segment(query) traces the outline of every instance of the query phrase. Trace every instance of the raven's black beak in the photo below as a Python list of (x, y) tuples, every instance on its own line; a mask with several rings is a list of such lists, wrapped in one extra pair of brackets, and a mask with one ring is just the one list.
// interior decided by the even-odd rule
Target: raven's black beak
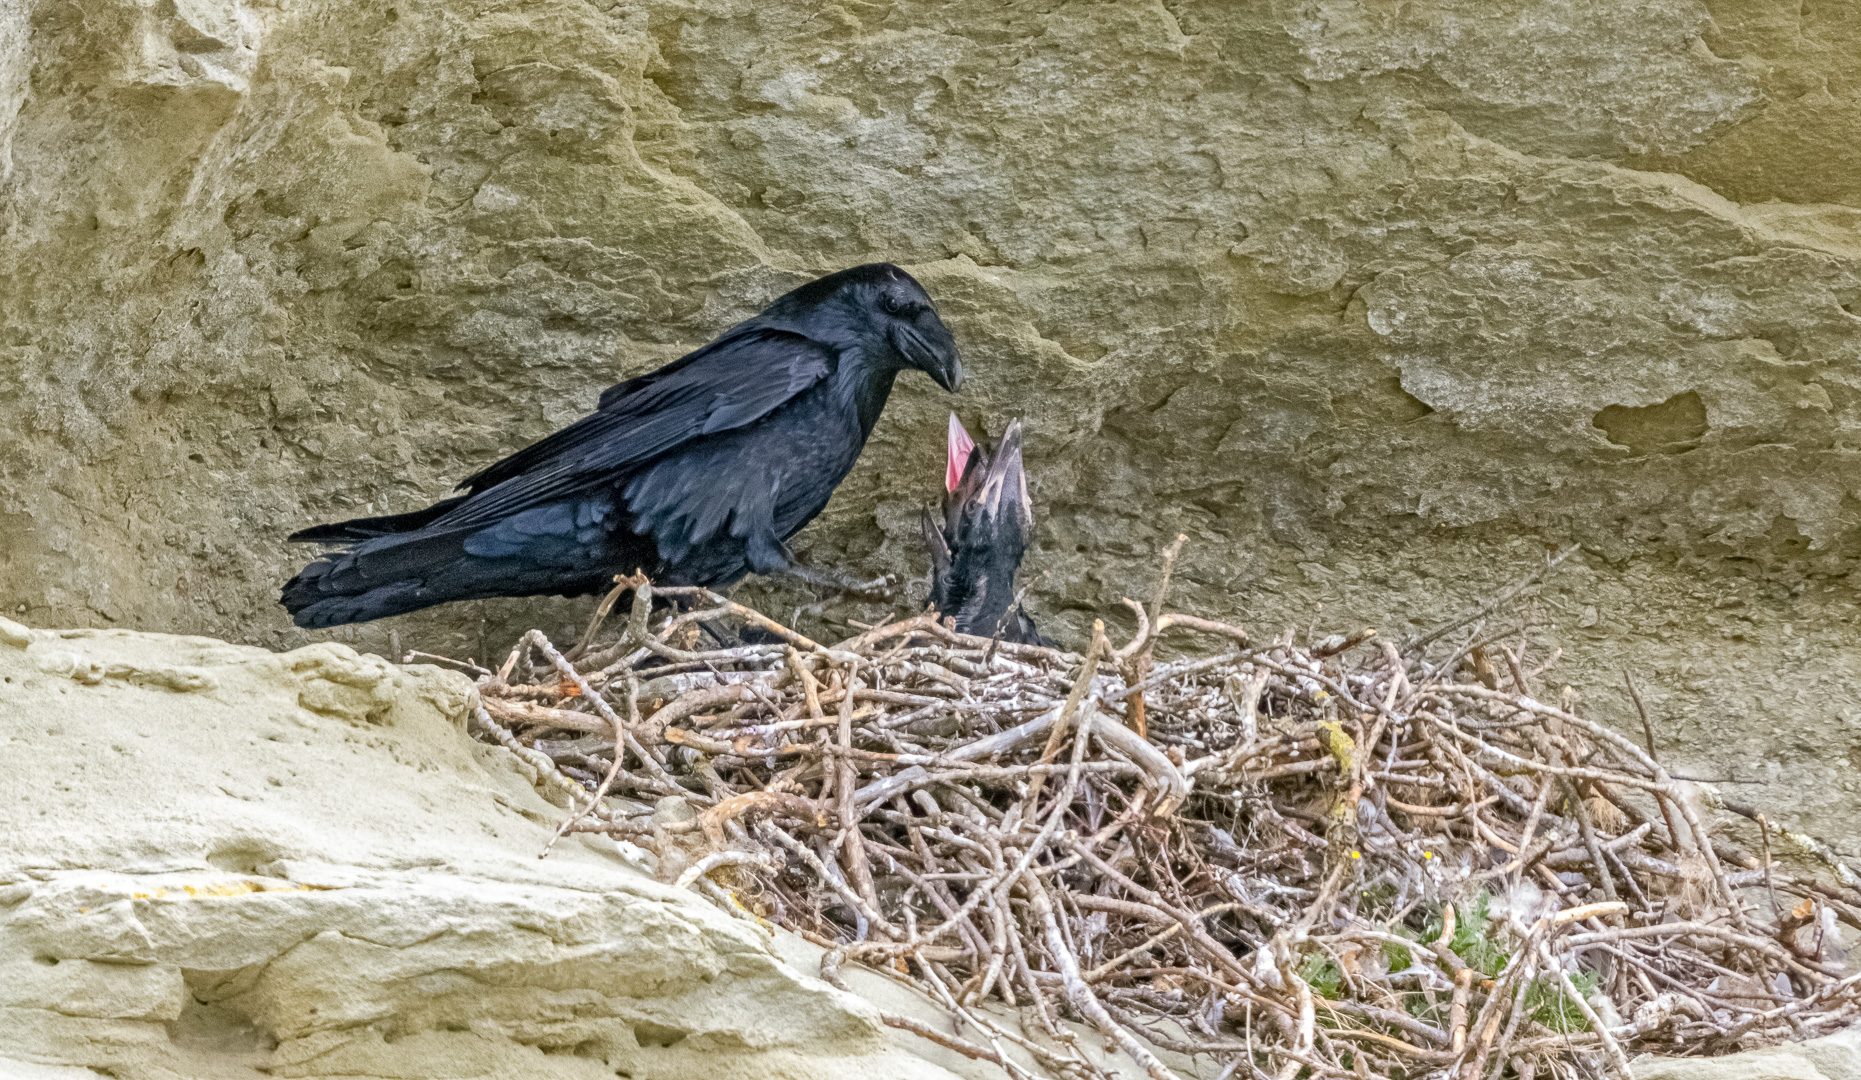
[(946, 391), (957, 392), (963, 380), (964, 374), (957, 347), (952, 335), (933, 311), (926, 310), (917, 317), (915, 324), (902, 322), (894, 323), (890, 333), (892, 343), (911, 366), (925, 372)]
[(964, 373), (960, 360), (955, 351), (951, 350), (946, 361), (936, 362), (926, 368), (928, 373), (946, 391), (954, 393), (958, 391), (964, 378)]

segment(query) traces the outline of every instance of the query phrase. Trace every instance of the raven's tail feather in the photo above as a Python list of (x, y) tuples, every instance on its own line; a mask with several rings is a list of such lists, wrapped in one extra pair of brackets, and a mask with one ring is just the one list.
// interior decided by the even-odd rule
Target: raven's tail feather
[(387, 553), (362, 549), (332, 553), (311, 563), (284, 585), (280, 600), (298, 627), (321, 628), (382, 618), (459, 600), (545, 595), (580, 596), (611, 588), (611, 574), (591, 568), (543, 567), (513, 559), (479, 558), (460, 551), (455, 557), (437, 560), (412, 572), (385, 573), (379, 557)]
[(312, 561), (286, 584), (279, 599), (299, 627), (318, 628), (371, 620), (459, 600), (542, 595), (578, 596), (610, 588), (614, 565), (651, 565), (647, 550), (610, 549), (610, 538), (598, 529), (586, 537), (550, 535), (502, 538), (490, 534), (493, 530), (453, 529), (399, 533), (363, 539)]
[(285, 585), (280, 600), (297, 626), (312, 629), (329, 627), (411, 612), (438, 602), (428, 596), (423, 582), (417, 580), (391, 583), (347, 595), (325, 592), (318, 586), (334, 565), (327, 559), (312, 563)]

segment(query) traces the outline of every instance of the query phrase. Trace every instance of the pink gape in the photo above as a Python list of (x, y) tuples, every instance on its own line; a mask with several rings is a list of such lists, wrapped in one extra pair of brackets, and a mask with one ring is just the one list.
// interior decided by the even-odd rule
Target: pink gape
[(953, 493), (960, 483), (970, 457), (976, 445), (955, 414), (951, 413), (949, 420), (947, 444), (946, 489)]

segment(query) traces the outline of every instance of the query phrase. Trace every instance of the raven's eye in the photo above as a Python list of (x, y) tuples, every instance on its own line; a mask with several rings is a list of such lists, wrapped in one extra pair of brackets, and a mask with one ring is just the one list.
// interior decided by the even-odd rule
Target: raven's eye
[(881, 305), (888, 314), (900, 317), (908, 317), (914, 314), (921, 306), (910, 298), (887, 291), (880, 294)]

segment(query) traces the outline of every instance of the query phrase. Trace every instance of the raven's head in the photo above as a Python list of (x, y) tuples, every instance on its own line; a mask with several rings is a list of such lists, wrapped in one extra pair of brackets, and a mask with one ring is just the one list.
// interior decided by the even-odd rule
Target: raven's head
[(975, 444), (954, 415), (950, 417), (946, 466), (946, 492), (941, 523), (925, 513), (922, 524), (932, 563), (931, 605), (954, 620), (962, 632), (1032, 644), (1048, 644), (1016, 598), (1015, 579), (1034, 522), (1022, 459), (1020, 421), (1012, 422), (993, 452)]
[(963, 371), (954, 338), (941, 320), (930, 297), (912, 276), (892, 263), (876, 263), (853, 267), (811, 282), (782, 297), (766, 311), (765, 317), (798, 322), (812, 335), (830, 337), (843, 328), (824, 326), (824, 319), (850, 321), (854, 335), (878, 348), (895, 367), (926, 371), (942, 388), (955, 393), (963, 380)]
[(879, 321), (891, 346), (903, 357), (906, 366), (924, 371), (947, 391), (956, 392), (963, 380), (963, 371), (954, 338), (941, 320), (929, 296), (918, 282), (903, 270), (889, 264), (882, 264), (873, 286)]

